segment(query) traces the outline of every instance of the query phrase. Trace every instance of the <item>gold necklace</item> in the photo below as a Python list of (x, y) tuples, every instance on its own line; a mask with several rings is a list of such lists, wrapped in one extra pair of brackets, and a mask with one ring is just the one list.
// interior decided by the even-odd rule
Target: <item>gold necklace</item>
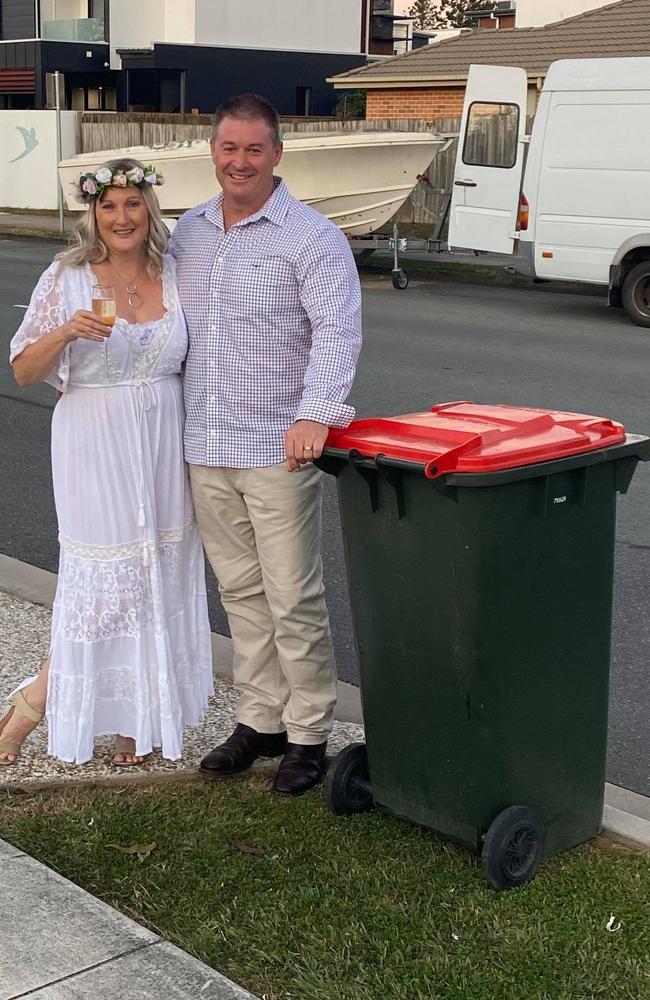
[(138, 291), (135, 279), (127, 282), (114, 265), (113, 261), (109, 259), (110, 265), (120, 279), (124, 286), (128, 296), (128, 304), (132, 309), (137, 310), (141, 308), (144, 304), (145, 300), (141, 293)]

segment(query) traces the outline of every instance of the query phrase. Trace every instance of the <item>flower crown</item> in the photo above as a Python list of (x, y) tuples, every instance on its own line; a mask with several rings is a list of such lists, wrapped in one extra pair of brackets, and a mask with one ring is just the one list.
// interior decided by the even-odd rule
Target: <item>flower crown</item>
[(78, 181), (72, 185), (72, 192), (77, 201), (86, 204), (100, 197), (106, 188), (111, 186), (121, 188), (132, 186), (143, 188), (148, 185), (155, 186), (160, 186), (165, 182), (163, 177), (151, 164), (144, 167), (137, 166), (127, 170), (105, 166), (101, 167), (94, 172), (82, 173)]

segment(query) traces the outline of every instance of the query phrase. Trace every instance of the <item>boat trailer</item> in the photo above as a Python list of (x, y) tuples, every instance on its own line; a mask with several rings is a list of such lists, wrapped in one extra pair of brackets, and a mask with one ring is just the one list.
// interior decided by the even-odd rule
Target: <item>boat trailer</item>
[[(349, 238), (351, 248), (355, 256), (362, 260), (377, 251), (387, 251), (393, 254), (393, 265), (391, 276), (393, 287), (399, 290), (405, 290), (409, 283), (409, 275), (400, 263), (400, 255), (409, 251), (429, 254), (442, 253), (444, 241), (442, 234), (448, 219), (453, 194), (445, 189), (436, 192), (444, 195), (443, 208), (437, 220), (431, 237), (424, 239), (399, 237), (399, 224), (396, 220), (393, 224), (392, 236), (362, 236)], [(458, 138), (459, 133), (439, 133), (445, 141), (436, 155), (446, 152)], [(426, 175), (418, 175), (418, 181), (429, 183)]]
[(442, 239), (442, 233), (448, 218), (451, 201), (451, 193), (445, 193), (445, 200), (442, 211), (436, 223), (432, 236), (428, 238), (411, 238), (399, 236), (399, 221), (394, 221), (392, 236), (349, 237), (349, 242), (354, 255), (361, 260), (370, 256), (376, 251), (387, 251), (393, 254), (393, 265), (391, 276), (393, 287), (399, 290), (405, 290), (409, 283), (409, 275), (401, 264), (400, 255), (409, 251), (430, 254), (441, 254), (446, 246), (446, 241)]

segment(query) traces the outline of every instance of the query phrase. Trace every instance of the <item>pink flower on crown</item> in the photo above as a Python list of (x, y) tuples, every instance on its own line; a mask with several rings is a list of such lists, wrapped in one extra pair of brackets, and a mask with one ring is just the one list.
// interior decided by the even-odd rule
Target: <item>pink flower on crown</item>
[(141, 183), (144, 177), (144, 171), (139, 167), (135, 167), (128, 171), (126, 175), (128, 179), (132, 184), (136, 185)]
[(125, 174), (121, 172), (117, 172), (113, 177), (113, 185), (119, 187), (123, 187), (127, 186), (127, 178)]
[(94, 196), (97, 192), (97, 187), (94, 181), (90, 178), (86, 178), (82, 185), (82, 190), (89, 195)]

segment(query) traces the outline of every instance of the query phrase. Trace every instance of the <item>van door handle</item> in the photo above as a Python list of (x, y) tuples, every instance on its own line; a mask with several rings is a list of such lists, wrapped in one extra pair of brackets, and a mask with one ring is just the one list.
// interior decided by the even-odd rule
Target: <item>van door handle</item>
[(458, 180), (454, 181), (454, 186), (471, 187), (478, 187), (477, 183), (472, 180)]

